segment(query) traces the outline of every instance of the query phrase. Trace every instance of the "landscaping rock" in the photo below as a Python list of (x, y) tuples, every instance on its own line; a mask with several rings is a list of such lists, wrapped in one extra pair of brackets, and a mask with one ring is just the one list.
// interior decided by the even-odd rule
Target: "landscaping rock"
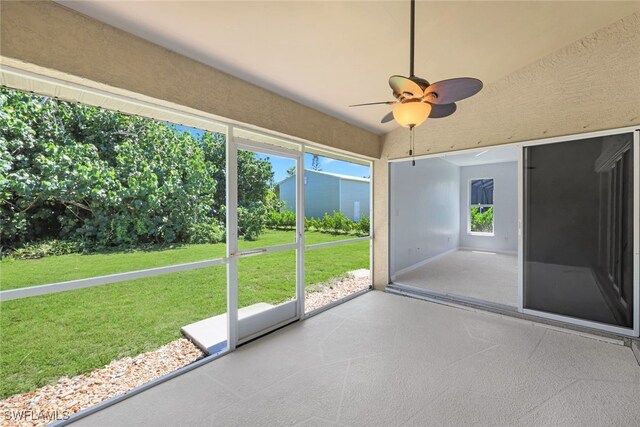
[(156, 350), (141, 354), (133, 358), (129, 357), (113, 361), (103, 368), (94, 371), (88, 374), (76, 376), (72, 378), (61, 377), (56, 384), (45, 386), (31, 392), (14, 395), (0, 402), (0, 415), (3, 426), (42, 426), (56, 420), (62, 419), (83, 409), (101, 402), (107, 399), (127, 392), (136, 387), (174, 371), (203, 357), (203, 353), (187, 339), (178, 339)]
[(339, 300), (355, 293), (369, 288), (371, 283), (368, 269), (360, 269), (349, 272), (345, 278), (331, 280), (330, 282), (308, 286), (305, 296), (305, 310), (307, 313)]

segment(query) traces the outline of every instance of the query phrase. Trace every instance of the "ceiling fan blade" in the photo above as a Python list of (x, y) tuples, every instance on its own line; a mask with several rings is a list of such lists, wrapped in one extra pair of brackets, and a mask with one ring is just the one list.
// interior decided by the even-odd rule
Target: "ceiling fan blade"
[(381, 123), (387, 123), (393, 120), (394, 120), (393, 111), (391, 111), (382, 118)]
[(428, 118), (441, 118), (446, 117), (452, 114), (456, 111), (457, 107), (455, 103), (449, 104), (432, 104), (432, 108)]
[(423, 95), (423, 91), (418, 84), (408, 78), (399, 75), (395, 75), (390, 77), (389, 84), (392, 89), (397, 96), (403, 96), (406, 98), (421, 98)]
[[(437, 82), (432, 84), (424, 90), (425, 96), (425, 100), (432, 104), (450, 104), (474, 95), (482, 89), (483, 84), (480, 80), (473, 78), (455, 78)], [(429, 95), (431, 94), (435, 94), (437, 96)]]
[(385, 104), (390, 105), (396, 103), (393, 101), (382, 101), (384, 102), (379, 102), (365, 103), (359, 104), (349, 105), (349, 107), (367, 106), (372, 105), (378, 105)]

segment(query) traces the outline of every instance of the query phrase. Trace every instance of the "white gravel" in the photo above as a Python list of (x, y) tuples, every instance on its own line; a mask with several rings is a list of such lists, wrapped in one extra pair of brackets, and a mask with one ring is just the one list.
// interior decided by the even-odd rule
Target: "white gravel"
[(308, 286), (305, 296), (305, 310), (307, 313), (348, 296), (359, 291), (369, 288), (371, 282), (369, 276), (369, 270), (365, 269), (362, 269), (349, 272), (346, 278), (333, 280), (328, 283), (324, 283)]
[[(0, 421), (3, 426), (43, 426), (57, 419), (61, 419), (110, 398), (127, 392), (136, 387), (174, 371), (203, 357), (203, 353), (187, 339), (178, 339), (156, 350), (141, 354), (133, 358), (129, 357), (113, 361), (104, 367), (87, 374), (76, 376), (72, 378), (61, 377), (56, 384), (44, 386), (31, 392), (14, 395), (0, 401)], [(359, 291), (370, 287), (369, 270), (363, 269), (349, 272), (346, 278), (309, 286), (305, 296), (305, 311), (309, 312)]]
[(144, 353), (132, 358), (128, 357), (113, 361), (104, 367), (87, 374), (76, 376), (72, 378), (61, 377), (56, 384), (44, 386), (31, 392), (14, 395), (0, 402), (0, 419), (3, 426), (43, 426), (52, 421), (63, 418), (107, 399), (124, 393), (138, 386), (169, 373), (204, 356), (202, 352), (187, 339), (178, 339), (154, 351)]

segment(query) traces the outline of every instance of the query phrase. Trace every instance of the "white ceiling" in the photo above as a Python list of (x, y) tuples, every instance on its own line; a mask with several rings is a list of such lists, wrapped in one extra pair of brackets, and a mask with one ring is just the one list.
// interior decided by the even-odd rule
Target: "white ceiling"
[(467, 153), (453, 154), (444, 154), (441, 158), (453, 164), (461, 167), (468, 166), (509, 162), (516, 162), (518, 158), (518, 147), (511, 145), (501, 146), (479, 151), (475, 150)]
[[(380, 124), (380, 120), (390, 109), (385, 105), (349, 109), (348, 104), (392, 100), (387, 81), (392, 74), (408, 75), (409, 62), (409, 1), (226, 1), (60, 1), (63, 5), (304, 104), (380, 134), (392, 130), (396, 123)], [(432, 82), (453, 77), (470, 76), (491, 83), (584, 36), (640, 9), (640, 2), (527, 2), (441, 2), (419, 1), (416, 8), (416, 74)]]

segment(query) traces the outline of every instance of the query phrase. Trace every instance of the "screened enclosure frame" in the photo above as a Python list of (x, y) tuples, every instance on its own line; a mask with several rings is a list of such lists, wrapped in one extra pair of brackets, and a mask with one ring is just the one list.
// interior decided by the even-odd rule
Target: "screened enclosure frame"
[[(296, 291), (299, 303), (294, 321), (302, 320), (348, 300), (372, 288), (350, 295), (311, 312), (305, 314), (304, 303), (305, 296), (304, 259), (305, 251), (369, 240), (369, 272), (372, 279), (373, 267), (373, 161), (365, 157), (318, 146), (305, 140), (215, 116), (186, 107), (141, 95), (129, 96), (75, 83), (47, 75), (48, 69), (40, 74), (2, 63), (0, 69), (0, 85), (8, 88), (150, 119), (222, 134), (225, 138), (227, 219), (225, 227), (227, 236), (226, 256), (204, 260), (130, 271), (55, 283), (49, 283), (22, 288), (0, 291), (0, 302), (16, 299), (98, 286), (104, 286), (128, 280), (145, 278), (227, 264), (226, 294), (227, 298), (227, 348), (221, 351), (133, 389), (90, 407), (70, 417), (69, 422), (79, 419), (198, 367), (234, 350), (238, 344), (238, 289), (237, 272), (228, 266), (238, 259), (231, 254), (251, 255), (251, 250), (239, 251), (237, 247), (230, 247), (229, 236), (233, 234), (237, 237), (237, 153), (235, 149), (250, 148), (264, 152), (276, 154), (282, 151), (282, 147), (273, 148), (267, 143), (256, 141), (246, 144), (241, 137), (237, 144), (234, 138), (234, 131), (245, 131), (262, 137), (267, 141), (271, 139), (286, 142), (299, 157), (300, 170), (304, 172), (304, 154), (313, 153), (370, 167), (371, 177), (369, 192), (370, 220), (369, 236), (352, 238), (326, 243), (304, 245), (304, 173), (298, 173), (297, 199), (299, 204), (297, 237), (299, 242), (272, 249), (272, 251), (298, 248), (296, 273), (298, 277)], [(279, 324), (265, 329), (265, 333), (283, 325)]]
[[(0, 85), (6, 87), (123, 113), (195, 128), (225, 135), (226, 159), (228, 171), (226, 182), (227, 194), (227, 206), (237, 206), (237, 188), (230, 188), (230, 177), (237, 179), (236, 155), (228, 153), (231, 139), (237, 149), (249, 148), (275, 154), (283, 151), (283, 147), (276, 147), (264, 141), (249, 141), (234, 136), (234, 131), (249, 133), (264, 139), (283, 142), (291, 153), (298, 153), (301, 157), (301, 170), (304, 170), (304, 153), (316, 154), (369, 167), (372, 172), (373, 162), (367, 158), (353, 154), (347, 154), (310, 143), (304, 140), (229, 120), (222, 119), (178, 105), (168, 106), (155, 103), (153, 99), (143, 100), (90, 87), (3, 64), (0, 70)], [(227, 242), (227, 256), (200, 261), (183, 263), (54, 283), (49, 283), (22, 288), (0, 291), (0, 301), (4, 301), (110, 284), (128, 280), (144, 278), (209, 267), (230, 263), (229, 246)], [(370, 204), (370, 227), (368, 236), (345, 239), (334, 242), (304, 245), (304, 225), (299, 232), (301, 260), (297, 273), (304, 279), (304, 252), (330, 246), (373, 240), (373, 172), (369, 188)], [(297, 213), (301, 217), (300, 224), (304, 223), (304, 196), (303, 173), (299, 182), (296, 199), (303, 203)], [(307, 318), (317, 312), (304, 313), (304, 285), (298, 291), (302, 297), (297, 319)], [(237, 233), (237, 211), (234, 219), (227, 217), (226, 234)], [(230, 338), (236, 336), (236, 328), (229, 328), (229, 350), (234, 349), (237, 344)], [(369, 271), (372, 278), (373, 266), (373, 244), (369, 244)], [(231, 289), (227, 283), (227, 299), (237, 298), (237, 289)], [(231, 317), (230, 309), (234, 308), (232, 303), (228, 302), (227, 313)], [(228, 276), (228, 281), (237, 278)]]
[[(458, 154), (479, 153), (496, 147), (512, 146), (518, 148), (517, 171), (518, 188), (517, 195), (517, 210), (518, 214), (517, 223), (518, 236), (517, 307), (513, 308), (520, 313), (582, 327), (604, 331), (624, 336), (636, 337), (640, 336), (640, 197), (640, 125), (550, 138), (530, 140), (514, 143), (501, 144), (489, 147), (484, 147), (415, 156), (416, 160), (425, 159), (444, 158)], [(620, 134), (633, 134), (633, 140), (633, 289), (633, 328), (629, 328), (526, 308), (524, 306), (524, 241), (523, 237), (524, 199), (524, 152), (526, 147), (559, 143)], [(389, 238), (388, 248), (389, 258), (389, 273), (388, 282), (403, 287), (409, 293), (416, 291), (412, 287), (395, 280), (395, 273), (392, 269), (393, 249), (392, 243), (393, 239)], [(388, 176), (391, 177), (391, 164), (396, 163), (405, 163), (410, 164), (411, 159), (389, 159)], [(391, 197), (388, 208), (389, 228), (391, 233), (392, 210)], [(488, 301), (482, 301), (479, 303), (489, 309), (494, 309), (496, 305)], [(426, 291), (436, 297), (443, 296), (439, 291)], [(468, 302), (461, 294), (460, 298), (452, 297), (462, 302)], [(391, 188), (391, 179), (389, 179), (389, 188)]]

